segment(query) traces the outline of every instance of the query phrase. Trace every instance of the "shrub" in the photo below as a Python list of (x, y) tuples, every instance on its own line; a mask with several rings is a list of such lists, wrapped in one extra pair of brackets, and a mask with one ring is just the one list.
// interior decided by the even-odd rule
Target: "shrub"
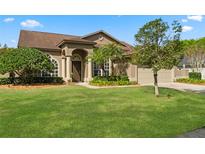
[(120, 80), (123, 81), (129, 81), (129, 80), (128, 76), (120, 76)]
[(199, 72), (190, 72), (189, 74), (189, 78), (192, 79), (201, 80), (201, 73)]
[(91, 85), (102, 86), (112, 86), (121, 85), (125, 85), (136, 84), (136, 82), (130, 82), (128, 76), (97, 76), (95, 77), (94, 77), (92, 81), (90, 83)]
[(182, 83), (187, 83), (196, 84), (205, 83), (205, 80), (201, 80), (188, 78), (180, 78), (182, 79), (178, 79), (175, 81)]
[[(17, 84), (15, 85), (22, 84), (38, 84), (47, 83), (62, 84), (64, 82), (62, 77), (26, 77), (28, 78), (15, 77), (14, 79), (12, 78), (0, 78), (0, 85), (11, 84)], [(13, 82), (11, 81), (14, 80)]]
[(132, 83), (133, 82), (125, 81), (91, 81), (90, 83), (91, 85), (100, 86), (111, 86), (126, 85), (131, 85)]
[(129, 80), (128, 76), (95, 76), (93, 79), (93, 81), (129, 81)]
[(0, 78), (0, 85), (5, 85), (13, 83), (11, 82), (11, 78)]

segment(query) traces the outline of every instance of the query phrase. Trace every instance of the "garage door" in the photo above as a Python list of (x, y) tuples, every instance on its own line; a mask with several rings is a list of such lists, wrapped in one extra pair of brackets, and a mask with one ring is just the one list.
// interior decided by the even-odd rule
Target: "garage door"
[[(153, 74), (151, 69), (138, 68), (138, 83), (141, 84), (151, 84), (149, 83), (153, 84), (154, 80), (153, 78)], [(170, 70), (160, 70), (158, 73), (158, 82), (161, 83), (172, 82), (172, 71)]]

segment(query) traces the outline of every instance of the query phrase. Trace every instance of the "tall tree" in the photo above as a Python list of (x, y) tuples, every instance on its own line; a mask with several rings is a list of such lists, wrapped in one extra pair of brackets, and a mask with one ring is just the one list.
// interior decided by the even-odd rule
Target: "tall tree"
[(108, 61), (110, 59), (112, 64), (115, 59), (121, 59), (122, 57), (123, 52), (121, 47), (118, 45), (114, 43), (109, 43), (111, 44), (102, 45), (101, 47), (94, 49), (94, 51), (92, 55), (90, 57), (96, 64), (98, 66), (103, 70), (103, 75), (105, 74), (104, 63)]
[(199, 38), (201, 39), (193, 40), (194, 39), (190, 40), (184, 40), (182, 41), (183, 45), (184, 53), (184, 57), (186, 61), (186, 63), (190, 64), (194, 72), (195, 68), (198, 72), (200, 67), (201, 68), (202, 68), (204, 63), (205, 63), (205, 38)]
[(31, 76), (34, 71), (52, 71), (54, 67), (54, 66), (48, 56), (36, 49), (30, 48), (6, 48), (0, 55), (0, 72), (1, 74), (10, 73), (15, 73), (21, 77), (23, 78)]
[(153, 72), (154, 82), (155, 91), (155, 95), (157, 96), (159, 95), (158, 80), (158, 71), (162, 69), (171, 69), (180, 62), (180, 59), (182, 55), (182, 46), (180, 40), (180, 36), (182, 29), (181, 25), (176, 21), (172, 23), (171, 27), (165, 22), (163, 22), (161, 18), (149, 22), (145, 24), (142, 28), (140, 28), (138, 32), (135, 36), (135, 39), (137, 44), (136, 49), (132, 57), (133, 64), (134, 63), (139, 64), (145, 67), (151, 68)]
[(8, 48), (8, 45), (5, 43), (3, 46), (3, 48)]

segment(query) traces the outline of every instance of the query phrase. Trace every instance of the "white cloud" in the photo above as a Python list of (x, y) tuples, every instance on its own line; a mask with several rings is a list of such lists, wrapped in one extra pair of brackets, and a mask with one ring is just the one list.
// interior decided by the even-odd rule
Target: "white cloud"
[(6, 23), (11, 22), (12, 22), (16, 19), (12, 18), (6, 18), (2, 21)]
[(189, 26), (183, 26), (182, 29), (183, 32), (187, 32), (193, 30), (193, 27)]
[(201, 22), (203, 18), (203, 16), (201, 15), (193, 15), (191, 16), (187, 16), (187, 19)]
[(189, 21), (186, 19), (182, 19), (182, 23), (183, 21), (184, 23)]
[(12, 43), (16, 43), (16, 40), (11, 40)]
[(30, 28), (39, 27), (43, 27), (43, 25), (39, 22), (35, 20), (27, 19), (29, 20), (24, 21), (20, 23), (21, 25), (21, 26)]

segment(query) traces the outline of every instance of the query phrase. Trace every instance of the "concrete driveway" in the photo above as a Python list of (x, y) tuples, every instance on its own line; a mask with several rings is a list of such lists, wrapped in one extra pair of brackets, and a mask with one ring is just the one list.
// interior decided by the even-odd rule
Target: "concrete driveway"
[(201, 129), (197, 129), (190, 132), (188, 132), (182, 135), (178, 136), (178, 138), (205, 138), (205, 128), (199, 128)]
[(174, 83), (160, 83), (159, 86), (161, 87), (172, 88), (177, 90), (186, 91), (190, 91), (198, 93), (204, 93), (205, 95), (205, 85), (198, 85), (190, 84), (178, 83), (172, 82)]

